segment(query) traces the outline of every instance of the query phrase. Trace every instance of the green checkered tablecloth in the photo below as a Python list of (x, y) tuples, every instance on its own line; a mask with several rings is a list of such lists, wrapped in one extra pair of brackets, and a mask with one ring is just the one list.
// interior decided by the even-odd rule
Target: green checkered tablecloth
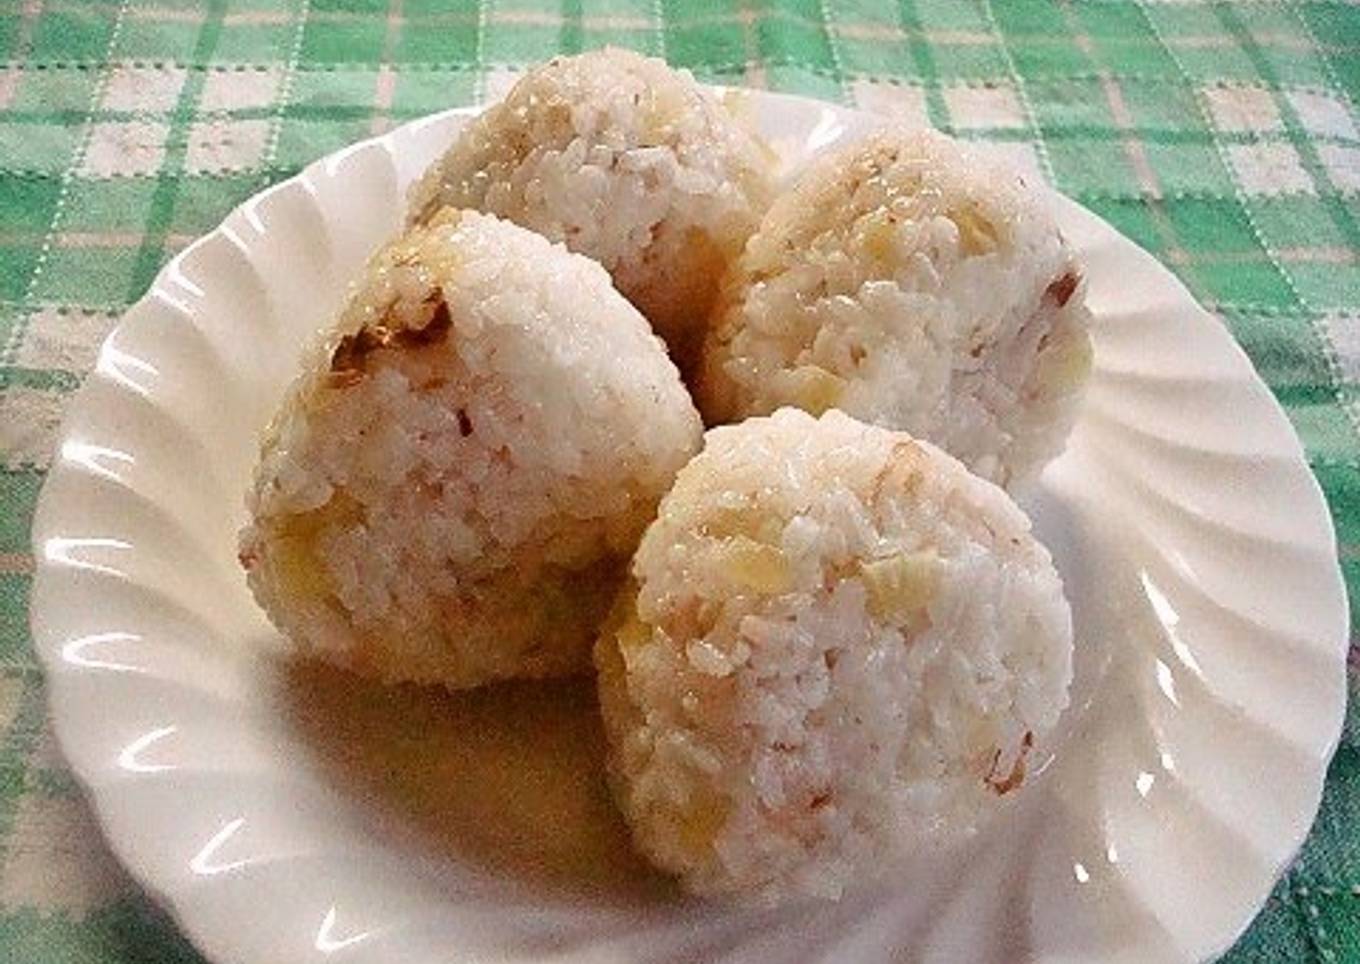
[[(118, 314), (144, 291), (162, 262), (242, 200), (321, 154), (427, 112), (496, 95), (526, 63), (611, 42), (663, 55), (706, 79), (809, 94), (1003, 143), (1016, 163), (1049, 179), (1159, 256), (1231, 328), (1293, 420), (1333, 510), (1348, 584), (1360, 588), (1360, 39), (1360, 7), (1342, 3), (887, 0), (268, 0), (94, 3), (65, 0), (0, 0), (0, 326), (0, 960), (22, 962), (199, 961), (198, 956), (111, 860), (45, 726), (43, 684), (27, 631), (30, 519), (61, 413)], [(1360, 723), (1352, 712), (1314, 834), (1230, 961), (1360, 961)]]

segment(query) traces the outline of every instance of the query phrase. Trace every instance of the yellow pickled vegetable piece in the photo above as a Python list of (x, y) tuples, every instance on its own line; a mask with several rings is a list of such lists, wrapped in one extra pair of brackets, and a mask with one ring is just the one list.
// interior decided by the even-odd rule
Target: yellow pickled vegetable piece
[(359, 521), (362, 517), (362, 508), (355, 500), (338, 492), (332, 499), (317, 509), (289, 517), (280, 529), (277, 551), (279, 571), (283, 574), (290, 593), (297, 596), (321, 597), (332, 593), (332, 587), (317, 545), (322, 530), (333, 525), (344, 525)]
[(893, 242), (896, 228), (894, 223), (885, 215), (877, 215), (862, 228), (863, 248), (870, 257), (880, 261), (889, 261), (893, 251)]
[(797, 406), (811, 414), (819, 416), (828, 410), (837, 406), (843, 394), (846, 384), (845, 380), (815, 365), (806, 365), (793, 370), (789, 375), (793, 388), (792, 399)]
[(1063, 390), (1078, 385), (1084, 381), (1092, 366), (1093, 356), (1092, 346), (1089, 338), (1085, 337), (1069, 338), (1061, 347), (1052, 352), (1043, 370), (1040, 391), (1051, 390)]
[(876, 618), (898, 625), (910, 622), (922, 615), (938, 591), (941, 573), (940, 559), (932, 549), (910, 553), (903, 553), (860, 563), (861, 576), (869, 596), (869, 609)]
[(999, 247), (999, 238), (996, 226), (982, 215), (973, 206), (966, 206), (950, 212), (949, 216), (959, 230), (961, 251), (968, 256), (990, 253)]
[(737, 585), (763, 593), (780, 593), (790, 588), (792, 579), (786, 559), (779, 549), (742, 536), (736, 536), (724, 547), (723, 572)]

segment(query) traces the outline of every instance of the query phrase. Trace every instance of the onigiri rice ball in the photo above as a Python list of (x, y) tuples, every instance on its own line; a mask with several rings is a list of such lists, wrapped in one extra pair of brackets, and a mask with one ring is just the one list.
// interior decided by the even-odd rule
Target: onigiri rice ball
[(482, 210), (515, 221), (600, 262), (611, 273), (616, 287), (646, 315), (683, 367), (697, 351), (720, 278), (756, 226), (773, 193), (770, 152), (719, 97), (697, 84), (690, 73), (626, 50), (611, 48), (552, 59), (521, 78), (505, 99), (474, 119), (411, 192), (411, 219), (421, 223), (445, 205)]
[(931, 444), (830, 411), (819, 419), (788, 408), (708, 433), (705, 450), (682, 470), (642, 541), (631, 574), (594, 651), (614, 789), (640, 851), (694, 892), (765, 904), (794, 897), (838, 897), (851, 879), (872, 877), (900, 855), (965, 839), (997, 814), (1047, 756), (1072, 676), (1072, 623), (1060, 578), (1026, 518), (1007, 495)]
[(1082, 271), (1041, 198), (1015, 174), (986, 162), (952, 139), (928, 130), (886, 127), (812, 164), (796, 185), (773, 204), (724, 288), (704, 350), (696, 400), (711, 425), (794, 405), (816, 414), (835, 406), (859, 418), (930, 440), (944, 448), (982, 476), (1004, 486), (1030, 478), (1064, 447), (1092, 361)]
[(600, 266), (520, 227), (487, 215), (448, 210), (377, 252), (330, 336), (311, 351), (267, 433), (247, 503), (251, 520), (240, 535), (240, 554), (254, 595), (274, 623), (304, 652), (387, 681), (410, 680), (466, 687), (511, 677), (545, 677), (589, 669), (591, 643), (641, 534), (675, 474), (701, 444), (700, 420), (673, 364), (641, 315), (615, 291)]

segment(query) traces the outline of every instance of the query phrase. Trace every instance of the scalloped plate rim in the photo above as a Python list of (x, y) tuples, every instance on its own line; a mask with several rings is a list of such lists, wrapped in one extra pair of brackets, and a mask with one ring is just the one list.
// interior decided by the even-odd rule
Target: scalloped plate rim
[[(96, 779), (92, 773), (73, 767), (72, 771), (91, 808), (106, 843), (134, 880), (165, 908), (196, 949), (213, 961), (244, 961), (224, 931), (207, 926), (193, 914), (188, 897), (195, 883), (177, 885), (160, 879), (152, 863), (130, 838), (117, 834), (111, 823), (113, 806), (107, 801), (119, 792), (119, 782)], [(34, 565), (29, 616), (34, 646), (44, 673), (49, 717), (59, 747), (64, 751), (79, 737), (81, 712), (72, 706), (66, 693), (68, 681), (79, 673), (61, 658), (56, 641), (46, 632), (45, 610), (59, 603), (46, 597), (53, 592), (51, 572), (58, 566), (45, 558), (39, 539), (60, 513), (61, 505), (46, 480), (35, 508), (32, 525)], [(1224, 347), (1235, 354), (1255, 393), (1268, 403), (1292, 445), (1288, 459), (1301, 469), (1314, 505), (1326, 521), (1323, 550), (1335, 560), (1338, 542), (1320, 483), (1307, 464), (1305, 451), (1291, 423), (1239, 344), (1219, 319), (1201, 307), (1181, 281), (1152, 255), (1120, 233), (1105, 220), (1076, 201), (1045, 187), (1060, 205), (1068, 207), (1123, 243), (1171, 286), (1177, 297), (1218, 330)], [(231, 209), (217, 226), (193, 241), (164, 264), (142, 297), (128, 307), (100, 346), (100, 357), (128, 323), (128, 316), (154, 296), (155, 289), (186, 260), (220, 234), (223, 227), (269, 197), (306, 187), (309, 178), (328, 167), (349, 155), (377, 144), (393, 145), (400, 136), (449, 117), (473, 117), (485, 107), (464, 106), (445, 110), (411, 120), (382, 134), (363, 139), (314, 160), (293, 175), (254, 194)], [(1308, 835), (1321, 800), (1327, 766), (1340, 741), (1345, 708), (1344, 688), (1342, 698), (1326, 712), (1329, 737), (1324, 751), (1312, 758), (1320, 778), (1310, 796), (1312, 816), (1289, 842), (1286, 857), (1274, 868), (1265, 895), (1283, 874)], [(740, 92), (784, 110), (829, 110), (839, 115), (863, 114), (853, 108), (789, 94), (739, 88)], [(1337, 624), (1349, 626), (1349, 599), (1338, 565), (1330, 566), (1327, 593), (1337, 603)], [(1261, 902), (1239, 924), (1212, 947), (1201, 949), (1208, 960), (1226, 951), (1250, 927)], [(59, 448), (86, 394), (84, 385), (72, 398), (57, 435)], [(1339, 660), (1343, 666), (1348, 642), (1344, 629), (1339, 635)], [(51, 475), (63, 472), (54, 459)]]

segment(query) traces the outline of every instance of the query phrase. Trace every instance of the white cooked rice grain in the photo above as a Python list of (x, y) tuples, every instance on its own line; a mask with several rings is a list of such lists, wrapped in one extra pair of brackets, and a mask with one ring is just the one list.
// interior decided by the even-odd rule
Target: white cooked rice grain
[(504, 99), (474, 119), (411, 192), (411, 218), (419, 223), (445, 205), (482, 210), (515, 221), (602, 263), (617, 287), (648, 317), (682, 366), (696, 352), (721, 275), (755, 228), (773, 192), (769, 152), (724, 101), (696, 83), (690, 73), (622, 49), (610, 48), (552, 59), (523, 76)]
[(252, 591), (269, 616), (301, 650), (382, 679), (432, 681), (460, 688), (507, 677), (556, 675), (586, 669), (595, 628), (660, 497), (701, 441), (699, 419), (672, 363), (640, 314), (616, 292), (600, 266), (522, 228), (486, 215), (446, 210), (378, 252), (329, 338), (312, 349), (263, 442), (239, 545)]
[(1090, 366), (1089, 320), (1079, 268), (1041, 198), (1017, 176), (980, 159), (960, 143), (933, 131), (888, 126), (813, 163), (795, 186), (773, 204), (729, 277), (714, 316), (701, 364), (697, 400), (710, 425), (793, 405), (816, 414), (835, 406), (857, 417), (934, 441), (988, 479), (1004, 486), (1032, 477), (1064, 447)]
[(831, 412), (819, 418), (784, 408), (771, 416), (708, 432), (705, 450), (682, 470), (640, 545), (631, 574), (595, 652), (615, 793), (641, 851), (695, 892), (764, 903), (805, 896), (838, 897), (851, 879), (874, 877), (898, 855), (967, 836), (996, 814), (1050, 750), (1046, 741), (1068, 700), (1073, 628), (1060, 579), (1024, 515), (1004, 493), (928, 443)]

